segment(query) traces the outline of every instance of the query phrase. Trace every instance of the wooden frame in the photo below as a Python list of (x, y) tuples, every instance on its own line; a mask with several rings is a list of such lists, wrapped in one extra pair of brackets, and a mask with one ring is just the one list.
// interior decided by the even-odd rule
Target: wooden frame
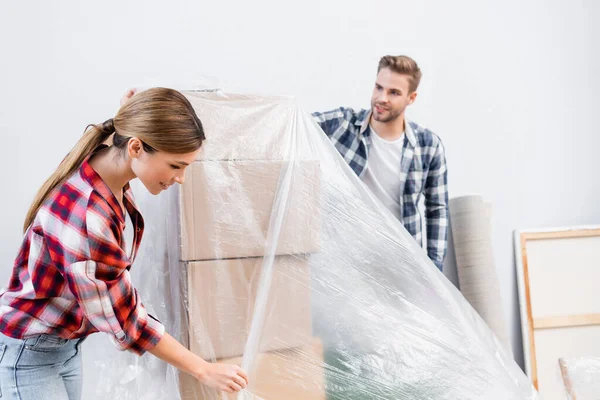
[(584, 226), (569, 228), (559, 228), (540, 230), (527, 230), (515, 231), (514, 235), (519, 299), (525, 367), (525, 371), (532, 381), (535, 388), (539, 390), (538, 381), (538, 372), (536, 357), (534, 331), (546, 329), (600, 325), (600, 314), (560, 315), (534, 319), (532, 313), (527, 248), (528, 241), (556, 239), (600, 237), (600, 226)]

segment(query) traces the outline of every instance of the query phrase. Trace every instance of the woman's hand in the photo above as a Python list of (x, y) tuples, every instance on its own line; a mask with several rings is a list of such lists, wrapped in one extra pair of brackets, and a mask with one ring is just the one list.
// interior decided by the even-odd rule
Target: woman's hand
[(237, 392), (247, 387), (248, 383), (248, 378), (245, 372), (240, 367), (236, 365), (213, 363), (206, 363), (195, 376), (201, 383), (214, 389), (231, 393)]
[(239, 366), (226, 364), (210, 363), (191, 352), (166, 332), (164, 334), (156, 346), (148, 351), (153, 355), (183, 371), (190, 374), (205, 385), (217, 390), (231, 393), (239, 391), (247, 387), (248, 381), (247, 375)]

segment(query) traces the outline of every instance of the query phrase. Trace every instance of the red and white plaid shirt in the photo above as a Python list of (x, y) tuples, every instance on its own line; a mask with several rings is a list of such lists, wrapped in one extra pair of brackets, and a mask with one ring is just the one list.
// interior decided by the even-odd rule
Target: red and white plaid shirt
[(37, 213), (34, 221), (27, 231), (15, 262), (8, 288), (0, 294), (0, 332), (8, 336), (21, 339), (40, 334), (49, 334), (68, 339), (83, 337), (98, 331), (108, 333), (119, 350), (129, 350), (140, 355), (156, 345), (164, 333), (164, 325), (148, 314), (131, 282), (129, 270), (137, 253), (143, 233), (143, 219), (135, 205), (129, 185), (124, 188), (124, 204), (134, 226), (134, 237), (130, 255), (126, 254), (124, 237), (125, 215), (115, 196), (86, 160), (77, 172), (53, 192)]

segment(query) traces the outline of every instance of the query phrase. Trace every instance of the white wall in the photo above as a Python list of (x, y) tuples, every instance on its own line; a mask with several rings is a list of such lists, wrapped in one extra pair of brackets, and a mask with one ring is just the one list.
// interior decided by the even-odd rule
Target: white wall
[(522, 361), (511, 233), (517, 228), (600, 223), (600, 184), (595, 177), (598, 165), (600, 85), (600, 28), (592, 23), (600, 17), (600, 3), (593, 0), (415, 1), (317, 1), (287, 2), (264, 0), (250, 2), (148, 1), (127, 2), (110, 0), (101, 2), (49, 1), (0, 3), (0, 121), (4, 157), (0, 157), (2, 226), (0, 237), (0, 282), (6, 282), (19, 244), (22, 219), (36, 190), (74, 143), (88, 123), (101, 122), (116, 112), (120, 95), (131, 85), (184, 84), (207, 76), (218, 80), (226, 91), (297, 95), (308, 111), (344, 106), (367, 107), (378, 60), (383, 54), (409, 54), (420, 62), (424, 76), (418, 100), (409, 112), (409, 117), (433, 129), (443, 138), (447, 151), (451, 196), (478, 191), (494, 203), (493, 242), (503, 302), (518, 362)]

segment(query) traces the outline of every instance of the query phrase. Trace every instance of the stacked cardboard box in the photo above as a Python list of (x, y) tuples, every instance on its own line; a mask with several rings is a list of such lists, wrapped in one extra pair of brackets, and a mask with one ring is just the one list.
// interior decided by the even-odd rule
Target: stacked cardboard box
[[(261, 399), (270, 400), (274, 399), (291, 400), (325, 400), (325, 379), (323, 359), (323, 346), (317, 338), (313, 338), (312, 342), (304, 346), (293, 348), (261, 353), (257, 356), (252, 368), (249, 372), (252, 378), (251, 386), (245, 399), (257, 400)], [(186, 400), (198, 399), (207, 400), (234, 400), (238, 399), (237, 394), (219, 394), (199, 384), (190, 376), (186, 374), (180, 374), (181, 399)], [(219, 359), (219, 362), (241, 365), (242, 357)]]
[[(232, 160), (207, 157), (208, 151), (197, 161), (188, 167), (180, 198), (181, 250), (183, 267), (186, 277), (185, 326), (190, 350), (208, 360), (241, 365), (251, 330), (258, 333), (258, 339), (250, 340), (255, 352), (248, 372), (253, 380), (249, 389), (259, 399), (324, 399), (323, 350), (320, 341), (312, 336), (309, 257), (311, 253), (319, 251), (320, 213), (320, 188), (319, 163), (313, 160), (261, 160), (254, 157)], [(218, 395), (182, 373), (180, 383), (182, 399), (217, 399)], [(259, 296), (262, 300), (258, 310), (255, 303)], [(250, 328), (257, 320), (263, 322)]]

